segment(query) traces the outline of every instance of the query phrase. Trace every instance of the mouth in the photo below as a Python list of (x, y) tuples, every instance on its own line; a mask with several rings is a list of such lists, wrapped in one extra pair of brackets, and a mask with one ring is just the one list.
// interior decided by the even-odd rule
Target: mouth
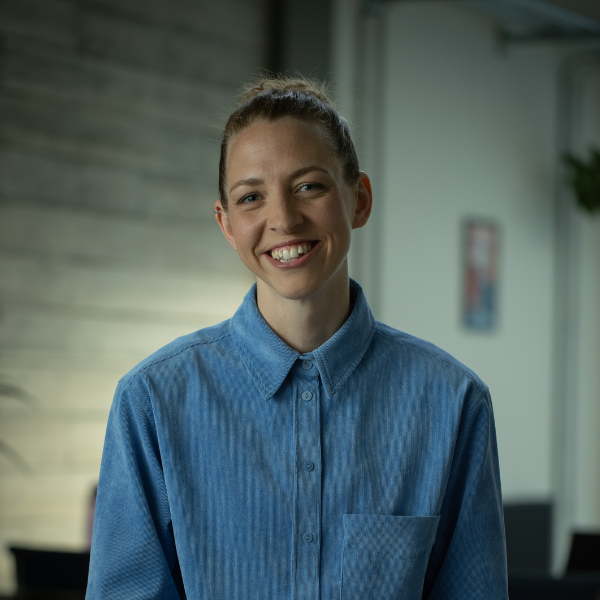
[(300, 257), (309, 253), (314, 248), (318, 241), (306, 241), (285, 246), (281, 246), (273, 249), (267, 252), (269, 256), (280, 263), (290, 262)]

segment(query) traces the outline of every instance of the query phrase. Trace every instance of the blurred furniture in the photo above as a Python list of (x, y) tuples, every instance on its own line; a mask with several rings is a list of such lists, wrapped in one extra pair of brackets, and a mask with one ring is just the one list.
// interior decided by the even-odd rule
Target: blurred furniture
[(551, 577), (552, 511), (551, 503), (533, 502), (506, 504), (504, 508), (510, 600), (600, 600), (600, 535), (577, 533), (573, 535), (566, 575), (561, 578)]
[(532, 502), (528, 503), (508, 503), (504, 505), (504, 515), (507, 551), (507, 560), (509, 576), (526, 575), (545, 575), (550, 573), (551, 565), (552, 533), (552, 505), (548, 502)]
[(584, 533), (573, 533), (572, 543), (567, 568), (567, 574), (594, 573), (600, 575), (600, 534)]
[(16, 568), (17, 592), (15, 599), (24, 600), (84, 600), (88, 576), (90, 556), (90, 552), (72, 552), (56, 551), (11, 547), (10, 550), (14, 556)]
[(596, 576), (582, 577), (569, 576), (562, 578), (554, 578), (548, 575), (509, 576), (509, 600), (600, 600), (600, 574)]

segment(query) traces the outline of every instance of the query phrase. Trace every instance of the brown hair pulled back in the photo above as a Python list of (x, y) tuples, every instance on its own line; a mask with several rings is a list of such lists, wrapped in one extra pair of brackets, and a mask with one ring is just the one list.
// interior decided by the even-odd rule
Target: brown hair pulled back
[(359, 164), (348, 126), (339, 115), (321, 83), (301, 78), (267, 77), (259, 80), (242, 91), (238, 108), (231, 114), (224, 128), (221, 146), (219, 169), (219, 196), (223, 206), (227, 211), (226, 170), (226, 162), (229, 142), (232, 137), (254, 122), (261, 119), (271, 121), (287, 116), (318, 124), (330, 140), (334, 151), (342, 163), (344, 177), (347, 183), (354, 184), (359, 178)]

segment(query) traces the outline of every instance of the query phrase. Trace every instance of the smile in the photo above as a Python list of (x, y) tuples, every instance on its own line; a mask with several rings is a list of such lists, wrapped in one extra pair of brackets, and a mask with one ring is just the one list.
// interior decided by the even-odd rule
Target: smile
[(303, 254), (306, 254), (315, 246), (316, 242), (305, 242), (276, 248), (270, 251), (269, 254), (272, 258), (282, 263), (284, 263), (296, 259)]

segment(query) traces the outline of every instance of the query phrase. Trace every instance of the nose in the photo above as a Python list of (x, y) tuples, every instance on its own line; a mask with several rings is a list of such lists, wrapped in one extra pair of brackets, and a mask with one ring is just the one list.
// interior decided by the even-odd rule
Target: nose
[(268, 222), (269, 229), (278, 233), (285, 234), (291, 233), (302, 223), (303, 219), (302, 213), (298, 209), (296, 202), (293, 196), (282, 192), (275, 195), (271, 198)]

